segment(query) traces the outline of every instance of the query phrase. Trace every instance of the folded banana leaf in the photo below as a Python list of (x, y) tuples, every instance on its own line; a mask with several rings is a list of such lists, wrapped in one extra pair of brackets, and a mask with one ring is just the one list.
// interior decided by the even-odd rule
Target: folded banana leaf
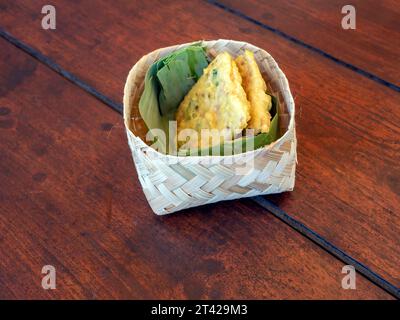
[[(164, 57), (151, 65), (145, 76), (145, 86), (144, 91), (139, 102), (139, 111), (148, 129), (161, 129), (166, 135), (165, 139), (158, 139), (159, 152), (166, 153), (169, 138), (168, 121), (175, 120), (175, 113), (180, 103), (194, 84), (200, 77), (208, 64), (207, 56), (204, 47), (198, 44), (195, 44), (176, 51)], [(151, 138), (156, 138), (154, 134)]]

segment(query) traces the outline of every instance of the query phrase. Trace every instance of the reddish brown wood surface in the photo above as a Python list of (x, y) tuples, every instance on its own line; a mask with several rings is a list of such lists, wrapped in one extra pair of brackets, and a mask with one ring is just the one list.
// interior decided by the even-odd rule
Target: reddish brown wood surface
[[(318, 48), (338, 58), (376, 75), (399, 86), (400, 82), (400, 2), (395, 0), (385, 0), (381, 1), (365, 0), (348, 1), (344, 0), (304, 0), (300, 1), (292, 0), (282, 0), (278, 1), (268, 0), (259, 1), (255, 0), (242, 1), (238, 0), (220, 0), (219, 2), (248, 16)], [(353, 5), (356, 10), (356, 30), (344, 30), (341, 25), (342, 19), (345, 15), (341, 13), (342, 7), (349, 4)]]
[[(158, 47), (200, 39), (231, 38), (247, 41), (266, 49), (275, 57), (290, 81), (297, 106), (298, 161), (296, 188), (294, 192), (271, 197), (282, 208), (396, 285), (400, 285), (399, 259), (400, 255), (399, 236), (400, 178), (399, 153), (400, 97), (398, 93), (363, 77), (326, 59), (250, 23), (203, 2), (182, 2), (174, 1), (166, 3), (160, 1), (130, 2), (85, 1), (74, 7), (65, 1), (54, 1), (58, 14), (57, 31), (43, 31), (40, 27), (41, 15), (36, 2), (4, 2), (1, 19), (3, 27), (19, 38), (41, 51), (116, 101), (120, 101), (127, 72), (142, 55)], [(171, 19), (178, 11), (180, 19)]]
[[(151, 212), (140, 189), (119, 115), (18, 49), (1, 39), (0, 44), (0, 183), (0, 298), (186, 298), (391, 298), (388, 294), (357, 275), (357, 290), (342, 290), (341, 285), (343, 264), (275, 218), (248, 200), (225, 203), (189, 210), (185, 214), (157, 217)], [(57, 271), (57, 289), (48, 291), (41, 289), (41, 267), (49, 264), (55, 266)]]

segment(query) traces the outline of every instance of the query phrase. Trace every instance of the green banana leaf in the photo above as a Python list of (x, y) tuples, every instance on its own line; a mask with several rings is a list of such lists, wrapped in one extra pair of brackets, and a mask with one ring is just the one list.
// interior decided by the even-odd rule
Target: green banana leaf
[(272, 117), (270, 129), (267, 133), (261, 133), (255, 136), (251, 136), (238, 138), (209, 148), (197, 149), (179, 149), (178, 154), (182, 156), (219, 155), (232, 155), (250, 151), (255, 150), (271, 143), (275, 141), (280, 137), (279, 122), (279, 101), (275, 97), (271, 95), (271, 99), (272, 101), (270, 111)]
[(159, 150), (164, 154), (168, 149), (169, 135), (168, 120), (175, 120), (175, 113), (180, 103), (195, 83), (200, 77), (208, 64), (208, 60), (204, 47), (199, 44), (192, 45), (178, 50), (164, 57), (151, 65), (146, 74), (144, 91), (139, 102), (139, 111), (148, 129), (161, 129), (166, 135), (165, 139), (157, 139), (156, 134), (150, 131), (151, 138), (157, 141)]
[(203, 69), (207, 67), (208, 63), (204, 51), (202, 47), (189, 47), (188, 49), (175, 55), (173, 59), (170, 58), (162, 68), (157, 71), (157, 78), (160, 84), (159, 101), (160, 112), (162, 116), (167, 116), (170, 120), (174, 120), (176, 110), (182, 100), (197, 81), (203, 73)]

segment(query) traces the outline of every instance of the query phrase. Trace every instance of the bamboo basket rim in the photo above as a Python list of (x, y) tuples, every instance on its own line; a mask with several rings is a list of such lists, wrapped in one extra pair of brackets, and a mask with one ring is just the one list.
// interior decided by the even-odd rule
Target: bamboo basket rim
[[(173, 45), (166, 47), (159, 48), (148, 53), (140, 58), (133, 66), (130, 70), (127, 77), (124, 88), (123, 103), (123, 115), (125, 127), (128, 134), (132, 134), (134, 138), (138, 140), (142, 145), (141, 147), (147, 148), (158, 157), (177, 160), (181, 160), (185, 158), (189, 158), (194, 161), (198, 160), (203, 161), (208, 158), (212, 157), (213, 159), (222, 158), (227, 159), (245, 157), (250, 155), (254, 155), (260, 152), (271, 149), (277, 144), (283, 140), (285, 140), (292, 130), (294, 130), (295, 122), (295, 105), (287, 78), (273, 57), (265, 50), (247, 42), (229, 39), (219, 39), (215, 40), (199, 40), (181, 44)], [(131, 130), (129, 123), (131, 116), (132, 104), (130, 92), (131, 94), (132, 83), (136, 76), (136, 66), (150, 55), (157, 55), (157, 60), (163, 57), (159, 52), (172, 50), (171, 52), (175, 51), (179, 49), (199, 42), (207, 47), (207, 44), (212, 44), (220, 41), (225, 41), (243, 45), (248, 45), (254, 49), (260, 50), (271, 59), (271, 63), (275, 65), (276, 71), (279, 75), (282, 81), (284, 81), (283, 85), (289, 92), (288, 101), (286, 101), (286, 97), (282, 95), (285, 102), (285, 107), (290, 117), (288, 125), (283, 135), (278, 139), (270, 144), (260, 148), (253, 150), (231, 155), (209, 155), (199, 156), (173, 155), (161, 153), (147, 144)], [(291, 104), (292, 108), (287, 107)]]

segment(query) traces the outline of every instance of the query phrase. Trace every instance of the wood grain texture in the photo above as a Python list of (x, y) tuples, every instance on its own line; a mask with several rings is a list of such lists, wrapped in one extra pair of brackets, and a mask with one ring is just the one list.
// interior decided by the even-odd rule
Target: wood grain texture
[[(393, 0), (385, 0), (381, 1), (365, 0), (348, 1), (342, 0), (307, 0), (303, 1), (287, 0), (278, 1), (266, 0), (261, 1), (253, 0), (242, 1), (238, 0), (223, 0), (217, 1), (250, 17), (292, 36), (324, 51), (338, 58), (356, 66), (396, 85), (400, 86), (400, 2)], [(349, 4), (353, 5), (356, 10), (356, 30), (344, 30), (340, 24), (345, 14), (341, 13), (342, 7)]]
[[(130, 2), (83, 1), (77, 7), (63, 1), (54, 1), (58, 11), (57, 31), (44, 31), (40, 29), (40, 2), (4, 2), (1, 19), (2, 26), (19, 38), (40, 50), (114, 100), (120, 101), (127, 72), (142, 55), (156, 48), (198, 39), (232, 38), (250, 42), (269, 51), (277, 60), (289, 79), (297, 104), (298, 157), (299, 161), (295, 191), (291, 193), (269, 197), (289, 213), (365, 264), (396, 285), (400, 285), (399, 259), (400, 255), (399, 236), (400, 179), (399, 152), (400, 118), (398, 105), (400, 100), (398, 93), (365, 78), (313, 53), (284, 40), (277, 36), (204, 2), (182, 2), (172, 1), (167, 4), (160, 1)], [(180, 19), (169, 19), (178, 12)], [(161, 27), (163, 32), (154, 32)], [(23, 25), (15, 22), (24, 21)]]
[[(0, 298), (50, 298), (54, 299), (81, 298), (191, 299), (196, 298), (290, 298), (391, 299), (389, 295), (360, 276), (357, 277), (357, 290), (345, 290), (341, 289), (342, 263), (249, 201), (237, 201), (188, 210), (185, 214), (159, 217), (152, 213), (141, 191), (127, 145), (121, 117), (113, 111), (7, 42), (0, 40), (0, 152)], [(41, 267), (48, 264), (55, 266), (57, 271), (57, 289), (46, 291), (41, 288)]]

